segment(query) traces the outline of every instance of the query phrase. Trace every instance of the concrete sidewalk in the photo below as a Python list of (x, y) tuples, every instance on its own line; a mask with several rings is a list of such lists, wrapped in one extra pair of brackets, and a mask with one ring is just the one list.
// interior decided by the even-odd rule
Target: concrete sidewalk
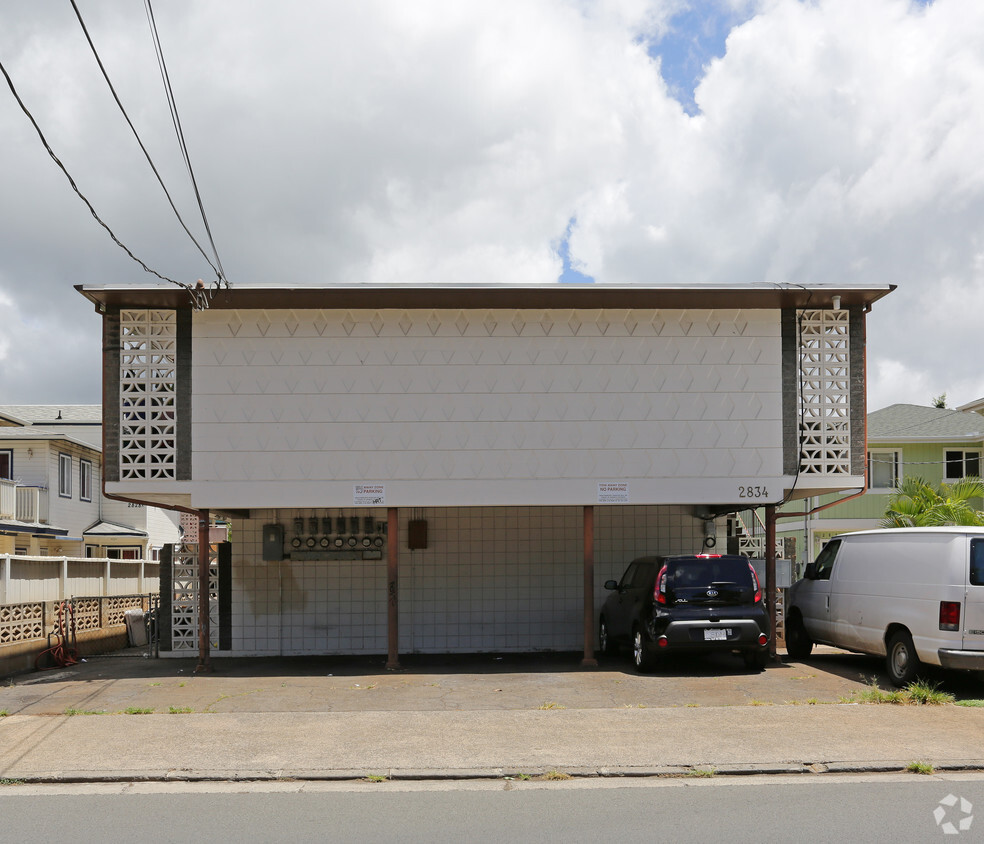
[[(195, 660), (101, 658), (67, 669), (21, 676), (0, 691), (0, 779), (30, 781), (176, 779), (336, 779), (368, 776), (461, 778), (555, 771), (585, 775), (665, 775), (712, 768), (720, 773), (898, 770), (916, 760), (944, 769), (984, 769), (984, 708), (953, 706), (898, 706), (843, 703), (881, 671), (879, 662), (830, 650), (806, 662), (771, 666), (762, 674), (748, 674), (726, 658), (673, 665), (650, 677), (634, 674), (621, 662), (604, 663), (598, 670), (580, 670), (573, 655), (425, 657), (409, 660), (405, 671), (387, 673), (375, 659), (216, 660), (214, 674), (194, 674)], [(984, 684), (971, 677), (939, 677), (958, 698), (984, 697)]]

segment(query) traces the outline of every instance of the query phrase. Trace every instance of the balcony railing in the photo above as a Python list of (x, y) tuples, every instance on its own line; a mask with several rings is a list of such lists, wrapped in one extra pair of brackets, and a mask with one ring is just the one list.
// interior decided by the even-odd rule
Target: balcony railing
[(11, 480), (0, 479), (0, 518), (9, 519), (15, 518), (16, 514), (16, 492), (17, 486), (15, 482)]
[(25, 522), (47, 524), (49, 519), (48, 496), (48, 490), (43, 488), (28, 486), (16, 486), (16, 520)]

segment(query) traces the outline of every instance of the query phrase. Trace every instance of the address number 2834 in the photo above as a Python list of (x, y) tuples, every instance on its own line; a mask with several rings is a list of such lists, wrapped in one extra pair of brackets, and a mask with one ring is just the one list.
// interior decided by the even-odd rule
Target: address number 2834
[(738, 497), (741, 499), (760, 499), (770, 497), (766, 486), (750, 485), (748, 486), (738, 486)]

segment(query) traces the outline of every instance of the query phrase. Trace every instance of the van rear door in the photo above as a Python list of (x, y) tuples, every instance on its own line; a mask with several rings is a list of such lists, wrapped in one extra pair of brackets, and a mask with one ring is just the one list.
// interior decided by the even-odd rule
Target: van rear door
[(963, 650), (984, 650), (984, 538), (971, 538), (970, 543), (969, 565), (964, 612), (963, 626)]

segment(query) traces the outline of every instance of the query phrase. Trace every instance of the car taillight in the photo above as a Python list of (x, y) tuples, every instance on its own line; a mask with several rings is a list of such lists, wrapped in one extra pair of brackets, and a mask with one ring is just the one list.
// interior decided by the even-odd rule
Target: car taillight
[(657, 603), (665, 605), (667, 603), (666, 594), (667, 568), (665, 564), (660, 570), (657, 576), (654, 591), (654, 599)]
[(762, 594), (760, 584), (754, 568), (751, 563), (748, 563), (755, 589), (753, 602), (757, 603), (762, 601)]
[(941, 601), (939, 613), (939, 630), (958, 631), (960, 628), (960, 602)]

